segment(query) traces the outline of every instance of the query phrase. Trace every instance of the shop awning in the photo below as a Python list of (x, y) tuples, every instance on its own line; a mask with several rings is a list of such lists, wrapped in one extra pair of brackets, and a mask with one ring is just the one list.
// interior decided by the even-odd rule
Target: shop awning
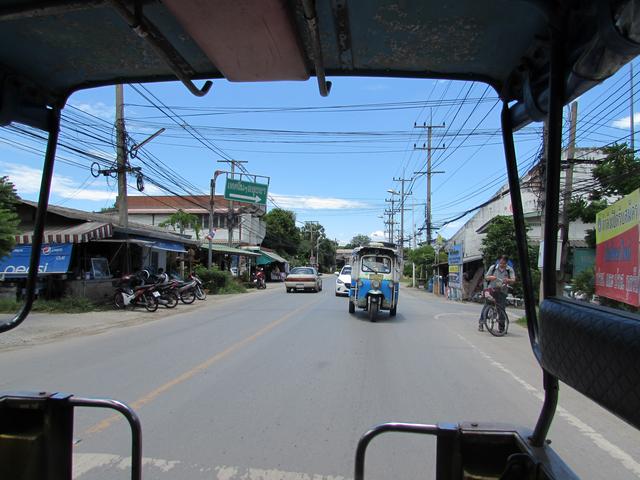
[[(70, 264), (72, 249), (72, 243), (67, 243), (57, 244), (53, 243), (43, 245), (40, 258), (39, 271), (39, 275), (56, 274), (63, 274), (67, 272)], [(11, 278), (22, 278), (26, 277), (29, 269), (30, 257), (32, 249), (30, 245), (23, 245), (15, 247), (12, 251), (11, 254), (0, 259), (0, 279)]]
[[(212, 251), (219, 253), (224, 253), (234, 255), (244, 256), (257, 257), (261, 255), (259, 252), (247, 250), (242, 249), (219, 244), (212, 244)], [(209, 244), (205, 243), (200, 246), (204, 249), (208, 251), (208, 245)]]
[(151, 247), (152, 249), (163, 250), (173, 252), (181, 253), (185, 253), (188, 251), (184, 247), (184, 245), (177, 242), (174, 242), (162, 240), (156, 240)]
[[(112, 224), (93, 221), (65, 228), (64, 227), (48, 229), (43, 233), (43, 242), (52, 244), (77, 243), (84, 243), (93, 240), (103, 239), (112, 237), (113, 233), (113, 228)], [(16, 244), (22, 244), (29, 245), (33, 243), (33, 232), (15, 235)]]
[(281, 263), (288, 263), (288, 261), (274, 252), (267, 252), (259, 249), (261, 256), (257, 259), (256, 263), (259, 265), (264, 265), (276, 262)]
[(161, 250), (179, 253), (187, 253), (187, 251), (182, 243), (166, 240), (161, 240), (148, 237), (136, 236), (130, 236), (131, 239), (144, 241), (147, 245), (143, 245), (152, 249)]

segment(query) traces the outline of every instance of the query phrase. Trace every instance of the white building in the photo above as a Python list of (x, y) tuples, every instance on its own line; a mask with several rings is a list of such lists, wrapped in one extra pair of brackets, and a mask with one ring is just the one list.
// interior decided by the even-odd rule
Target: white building
[[(508, 184), (504, 184), (488, 204), (480, 208), (446, 243), (445, 247), (446, 251), (453, 245), (462, 245), (464, 268), (468, 278), (474, 277), (482, 279), (481, 275), (475, 275), (478, 269), (482, 267), (482, 241), (486, 233), (486, 228), (494, 217), (502, 215), (510, 216), (513, 214)], [(529, 244), (538, 245), (541, 241), (542, 203), (543, 174), (540, 163), (529, 171), (521, 180), (521, 195), (525, 219), (530, 228), (528, 232)], [(576, 148), (574, 157), (572, 190), (575, 196), (587, 197), (589, 193), (588, 185), (592, 183), (592, 169), (607, 156), (600, 150), (595, 148)], [(577, 248), (586, 246), (584, 239), (588, 229), (593, 228), (593, 224), (585, 224), (578, 220), (571, 222), (569, 230), (569, 242), (572, 247)], [(564, 163), (560, 186), (562, 192), (565, 187), (565, 181), (568, 163)], [(561, 158), (566, 161), (566, 152)]]
[[(192, 239), (201, 241), (204, 246), (208, 243), (207, 235), (210, 230), (209, 221), (209, 207), (210, 197), (206, 195), (193, 196), (131, 196), (127, 198), (129, 218), (133, 221), (147, 225), (158, 226), (168, 220), (170, 216), (179, 210), (197, 216), (199, 220), (200, 230), (198, 239), (194, 229), (185, 229), (184, 234), (191, 235)], [(262, 218), (266, 210), (264, 206), (249, 204), (241, 202), (234, 202), (233, 215), (229, 215), (229, 201), (222, 196), (216, 195), (214, 199), (214, 209), (213, 224), (211, 229), (214, 233), (214, 244), (228, 244), (229, 232), (229, 223), (233, 221), (232, 236), (232, 245), (260, 245), (266, 235), (266, 225)], [(166, 226), (167, 231), (177, 231), (178, 227)]]

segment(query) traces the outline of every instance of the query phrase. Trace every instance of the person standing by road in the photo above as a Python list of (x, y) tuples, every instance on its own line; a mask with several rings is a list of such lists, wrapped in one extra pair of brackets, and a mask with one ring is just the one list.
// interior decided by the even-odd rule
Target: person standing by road
[[(489, 282), (487, 287), (493, 290), (492, 294), (495, 299), (496, 303), (504, 309), (506, 306), (506, 299), (508, 292), (508, 286), (516, 282), (515, 270), (508, 264), (509, 259), (507, 255), (502, 255), (496, 264), (492, 265), (488, 270), (485, 276), (485, 280)], [(480, 331), (484, 331), (484, 319), (481, 313), (478, 329)], [(499, 325), (499, 328), (503, 329), (505, 325)]]

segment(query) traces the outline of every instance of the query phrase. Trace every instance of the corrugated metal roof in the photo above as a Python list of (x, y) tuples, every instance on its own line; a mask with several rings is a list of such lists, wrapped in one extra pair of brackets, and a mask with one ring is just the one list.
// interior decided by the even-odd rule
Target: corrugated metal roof
[[(94, 222), (88, 222), (66, 228), (46, 230), (43, 235), (43, 243), (85, 243), (91, 240), (96, 240), (110, 238), (113, 234), (113, 227), (110, 223)], [(15, 236), (16, 244), (33, 244), (33, 232), (26, 232)]]

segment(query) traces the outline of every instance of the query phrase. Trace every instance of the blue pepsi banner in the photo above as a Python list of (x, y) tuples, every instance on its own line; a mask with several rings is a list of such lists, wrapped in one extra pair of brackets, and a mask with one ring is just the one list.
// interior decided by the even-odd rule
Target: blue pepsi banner
[[(71, 259), (72, 247), (72, 243), (56, 244), (44, 244), (41, 249), (41, 253), (38, 274), (52, 274), (67, 273)], [(32, 249), (31, 245), (21, 245), (14, 248), (10, 255), (0, 258), (0, 277), (11, 278), (17, 278), (26, 277), (29, 269), (30, 257)]]

